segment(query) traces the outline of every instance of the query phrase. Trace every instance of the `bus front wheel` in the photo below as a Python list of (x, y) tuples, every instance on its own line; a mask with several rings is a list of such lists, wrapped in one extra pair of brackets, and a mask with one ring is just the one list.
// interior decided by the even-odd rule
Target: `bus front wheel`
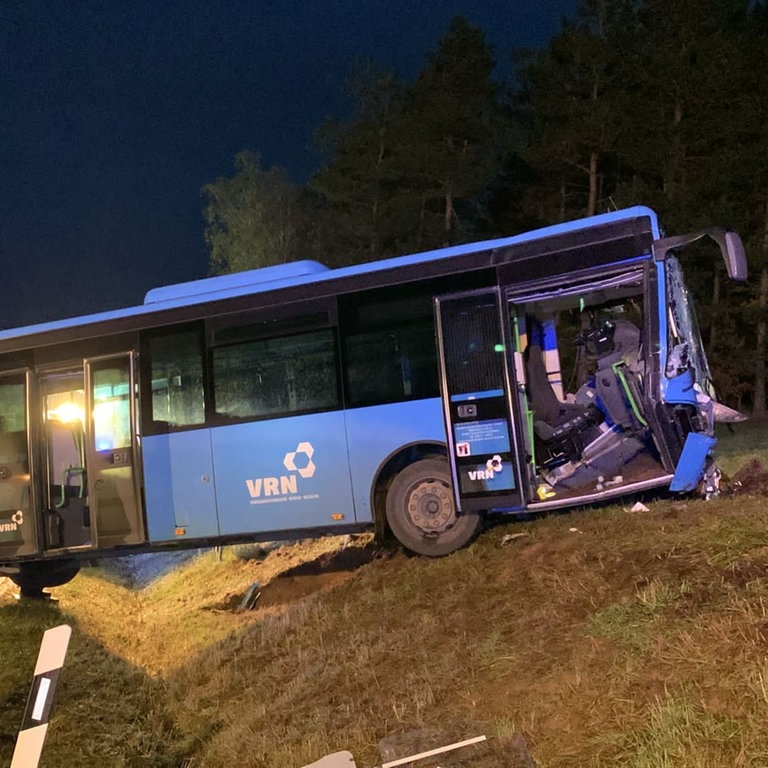
[(21, 563), (19, 573), (9, 574), (9, 578), (20, 588), (20, 597), (29, 598), (40, 598), (45, 596), (44, 589), (66, 584), (76, 576), (80, 569), (80, 564), (75, 560), (51, 560), (53, 561)]
[(402, 545), (417, 554), (434, 557), (444, 556), (464, 546), (472, 540), (479, 530), (481, 520), (478, 511), (457, 514), (448, 463), (445, 459), (432, 457), (423, 459), (408, 466), (396, 475), (389, 488), (386, 499), (386, 517), (391, 531)]

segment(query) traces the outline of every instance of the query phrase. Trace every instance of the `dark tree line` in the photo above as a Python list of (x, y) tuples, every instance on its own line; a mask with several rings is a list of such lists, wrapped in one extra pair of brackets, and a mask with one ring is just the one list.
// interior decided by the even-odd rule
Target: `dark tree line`
[(768, 332), (768, 70), (763, 63), (768, 45), (768, 11), (763, 2), (744, 0), (583, 0), (580, 10), (542, 50), (515, 53), (514, 83), (494, 81), (495, 58), (483, 31), (456, 17), (415, 78), (408, 83), (368, 62), (357, 67), (346, 85), (355, 108), (352, 119), (320, 125), (316, 136), (327, 160), (305, 186), (294, 185), (279, 168), (263, 169), (258, 154), (246, 152), (236, 158), (235, 174), (206, 185), (206, 234), (213, 272), (245, 269), (302, 258), (315, 258), (333, 266), (517, 232), (626, 205), (647, 204), (657, 210), (670, 232), (683, 232), (718, 223), (739, 230), (746, 244), (752, 272), (748, 286), (730, 285), (718, 261), (693, 250), (685, 256), (714, 375), (722, 395), (732, 406), (766, 412), (766, 336)]

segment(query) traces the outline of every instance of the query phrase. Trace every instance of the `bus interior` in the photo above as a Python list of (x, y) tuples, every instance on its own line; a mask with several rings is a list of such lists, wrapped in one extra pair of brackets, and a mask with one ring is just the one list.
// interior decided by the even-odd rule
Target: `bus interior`
[(647, 324), (652, 313), (646, 311), (642, 268), (525, 295), (509, 295), (509, 314), (514, 336), (519, 411), (525, 416), (524, 438), (529, 462), (530, 483), (539, 501), (571, 499), (659, 479), (667, 474), (648, 423)]

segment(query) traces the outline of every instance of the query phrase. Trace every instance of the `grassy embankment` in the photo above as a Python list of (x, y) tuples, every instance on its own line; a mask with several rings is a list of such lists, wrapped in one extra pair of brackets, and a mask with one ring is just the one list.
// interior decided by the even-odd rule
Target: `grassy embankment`
[[(8, 764), (42, 631), (65, 620), (75, 628), (41, 765), (45, 766), (260, 766), (296, 768), (335, 750), (350, 749), (360, 768), (382, 763), (376, 743), (386, 736), (429, 726), (443, 728), (456, 739), (481, 733), (502, 738), (521, 731), (539, 765), (553, 767), (768, 766), (768, 503), (757, 493), (705, 502), (691, 499), (654, 501), (648, 512), (630, 513), (628, 504), (494, 527), (463, 551), (436, 561), (389, 554), (352, 569), (371, 554), (361, 539), (334, 556), (341, 542), (331, 539), (284, 548), (250, 560), (208, 553), (138, 591), (103, 568), (87, 569), (69, 585), (53, 590), (56, 604), (18, 604), (0, 579), (0, 764)], [(743, 426), (722, 440), (722, 465), (731, 473), (752, 456), (768, 456), (768, 434), (760, 424)], [(232, 609), (254, 580), (265, 586), (256, 611), (239, 613)], [(488, 757), (471, 765), (504, 765)], [(509, 533), (528, 534), (503, 545)]]

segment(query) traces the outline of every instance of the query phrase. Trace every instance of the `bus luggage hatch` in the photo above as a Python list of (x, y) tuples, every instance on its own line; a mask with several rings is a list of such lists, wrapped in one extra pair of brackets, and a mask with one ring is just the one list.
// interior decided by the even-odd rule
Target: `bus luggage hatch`
[(510, 410), (509, 387), (505, 357), (506, 342), (502, 323), (498, 290), (492, 289), (435, 298), (443, 404), (454, 490), (459, 508), (465, 510), (503, 508), (514, 509), (522, 506), (521, 480), (517, 458), (514, 423)]

